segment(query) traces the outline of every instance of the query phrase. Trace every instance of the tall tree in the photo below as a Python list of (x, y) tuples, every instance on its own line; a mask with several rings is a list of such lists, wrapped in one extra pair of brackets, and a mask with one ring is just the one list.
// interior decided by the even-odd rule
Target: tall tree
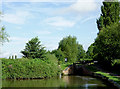
[(59, 42), (59, 46), (58, 49), (62, 49), (61, 50), (63, 53), (65, 58), (67, 58), (69, 62), (73, 62), (77, 61), (78, 48), (78, 44), (76, 40), (76, 37), (69, 36), (65, 38), (64, 38)]
[(43, 46), (39, 43), (41, 43), (38, 38), (39, 37), (34, 37), (36, 38), (32, 38), (28, 43), (26, 43), (25, 49), (22, 51), (21, 52), (24, 56), (22, 57), (31, 58), (44, 58), (46, 53), (46, 50), (43, 49), (46, 47), (41, 47)]
[(84, 58), (86, 54), (84, 48), (83, 50), (83, 46), (80, 44), (78, 44), (78, 53), (77, 57), (78, 61), (82, 58)]
[(104, 0), (103, 5), (102, 7), (101, 5), (101, 11), (102, 13), (99, 19), (97, 19), (97, 24), (99, 31), (104, 27), (109, 26), (113, 23), (119, 23), (120, 19), (119, 15), (120, 13), (120, 8), (119, 1), (117, 0), (111, 0), (113, 1), (109, 0)]

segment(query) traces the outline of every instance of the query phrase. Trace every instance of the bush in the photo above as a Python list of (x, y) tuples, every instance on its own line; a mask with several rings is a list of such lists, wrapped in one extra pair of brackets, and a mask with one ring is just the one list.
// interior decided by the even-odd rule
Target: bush
[(28, 59), (24, 58), (18, 59), (2, 59), (2, 78), (4, 79), (9, 78), (13, 79), (20, 78), (44, 78), (48, 77), (57, 76), (58, 72), (59, 74), (59, 69), (57, 64), (56, 57), (54, 55), (50, 55), (48, 54), (45, 60), (44, 62), (44, 60), (34, 59)]

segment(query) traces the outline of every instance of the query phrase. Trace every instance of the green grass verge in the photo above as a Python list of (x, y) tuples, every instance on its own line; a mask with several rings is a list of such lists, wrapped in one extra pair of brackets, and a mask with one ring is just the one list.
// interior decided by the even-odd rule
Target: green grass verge
[(82, 61), (90, 61), (94, 59), (83, 58), (79, 60)]
[(85, 67), (87, 68), (87, 69), (97, 74), (100, 74), (108, 78), (109, 79), (114, 81), (120, 84), (120, 77), (110, 75), (109, 73), (106, 73), (99, 70), (98, 69), (96, 66), (92, 65), (89, 65)]
[(63, 70), (70, 65), (74, 63), (63, 63), (65, 64), (60, 64), (61, 68), (61, 70)]
[(110, 75), (109, 73), (101, 72), (102, 71), (98, 71), (94, 73), (100, 74), (108, 78), (109, 79), (114, 81), (120, 84), (120, 77)]

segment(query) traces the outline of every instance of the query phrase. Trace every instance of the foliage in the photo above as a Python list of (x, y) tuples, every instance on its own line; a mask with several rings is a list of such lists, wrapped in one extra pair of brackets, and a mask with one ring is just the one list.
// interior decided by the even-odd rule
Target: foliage
[(112, 61), (112, 67), (113, 71), (120, 74), (120, 71), (118, 71), (120, 67), (120, 59), (116, 59)]
[(94, 54), (94, 59), (97, 60), (99, 61), (97, 62), (107, 65), (108, 62), (108, 65), (112, 63), (112, 60), (117, 59), (119, 59), (120, 57), (120, 24), (115, 24), (111, 25), (109, 28), (109, 26), (105, 28), (103, 28), (103, 31), (102, 29), (95, 41), (95, 44), (93, 52)]
[(82, 57), (83, 59), (86, 55), (85, 50), (84, 50), (82, 45), (78, 44), (78, 54), (77, 56), (78, 62)]
[(65, 58), (64, 57), (63, 51), (62, 53), (61, 49), (57, 49), (59, 50), (54, 50), (50, 53), (54, 54), (55, 54), (55, 55), (58, 59), (58, 61), (64, 62)]
[(66, 62), (68, 63), (62, 63), (60, 64), (61, 68), (61, 70), (63, 70), (70, 65), (74, 64), (72, 63)]
[(34, 58), (32, 59), (37, 58), (44, 58), (46, 53), (47, 52), (43, 49), (46, 47), (41, 47), (43, 46), (39, 43), (41, 43), (38, 38), (39, 37), (34, 37), (36, 38), (32, 38), (28, 43), (26, 43), (25, 49), (22, 51), (21, 52), (24, 56), (26, 58)]
[[(65, 58), (67, 58), (68, 62), (74, 62), (78, 60), (76, 59), (80, 59), (82, 57), (84, 56), (84, 51), (81, 45), (79, 45), (77, 41), (75, 40), (77, 40), (76, 37), (72, 36), (74, 37), (71, 36), (69, 36), (64, 38), (59, 42), (59, 46), (58, 49), (60, 49), (63, 53)], [(79, 54), (79, 55), (78, 56), (78, 54)], [(80, 57), (80, 58), (79, 58), (79, 57)]]
[(82, 58), (81, 57), (80, 61), (92, 61), (94, 59)]
[(37, 59), (28, 59), (24, 58), (20, 59), (13, 60), (15, 59), (2, 59), (2, 77), (3, 79), (10, 78), (14, 79), (19, 78), (44, 78), (48, 77), (57, 76), (57, 75), (59, 72), (60, 71), (56, 62), (57, 62), (57, 60), (55, 56), (53, 55), (47, 54), (46, 57), (45, 61)]
[(17, 55), (15, 55), (15, 59), (17, 59)]
[(91, 44), (88, 49), (86, 53), (86, 58), (91, 58), (89, 59), (93, 58), (93, 54), (94, 44)]
[(103, 4), (103, 6), (101, 6), (101, 11), (102, 13), (99, 19), (97, 19), (97, 25), (99, 30), (102, 30), (100, 29), (104, 30), (102, 28), (105, 27), (109, 26), (114, 23), (119, 23), (120, 19), (119, 14), (120, 9), (119, 2), (118, 0), (113, 0), (113, 2), (108, 2), (104, 1)]
[(9, 36), (5, 31), (5, 27), (2, 27), (0, 30), (0, 43), (4, 44), (3, 43), (5, 42), (9, 42), (9, 38), (8, 40)]

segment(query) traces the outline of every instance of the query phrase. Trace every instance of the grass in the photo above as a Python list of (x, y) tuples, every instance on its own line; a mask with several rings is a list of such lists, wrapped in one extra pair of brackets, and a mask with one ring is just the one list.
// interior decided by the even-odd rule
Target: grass
[(112, 80), (120, 84), (120, 77), (115, 76), (111, 75), (108, 73), (103, 72), (99, 70), (96, 66), (92, 65), (87, 65), (86, 68), (91, 71), (97, 74), (103, 75), (104, 76), (111, 80)]
[(70, 65), (74, 63), (63, 63), (65, 64), (60, 64), (61, 68), (61, 70), (63, 70)]
[(108, 78), (109, 79), (114, 81), (120, 84), (120, 77), (118, 78), (117, 76), (113, 76), (108, 73), (103, 72), (99, 71), (98, 71), (94, 73), (100, 74)]
[(83, 58), (79, 60), (82, 61), (90, 61), (94, 59)]

